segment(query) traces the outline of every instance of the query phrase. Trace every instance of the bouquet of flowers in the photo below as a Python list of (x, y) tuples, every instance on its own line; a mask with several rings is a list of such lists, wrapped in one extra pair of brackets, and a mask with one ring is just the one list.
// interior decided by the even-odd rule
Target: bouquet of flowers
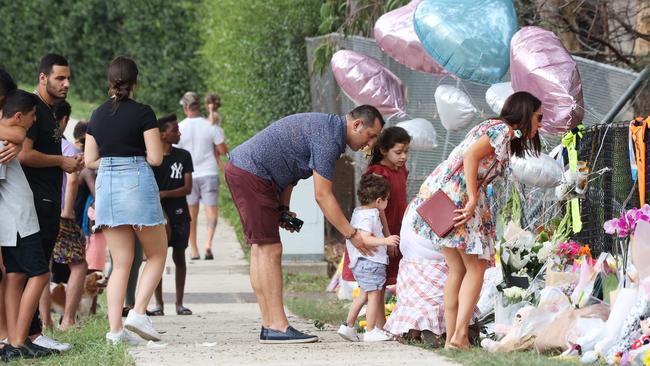
[(503, 294), (504, 305), (510, 305), (518, 303), (524, 300), (528, 292), (524, 289), (516, 286), (512, 286), (504, 289)]
[[(547, 259), (553, 255), (556, 247), (553, 242), (549, 240), (549, 229), (542, 227), (538, 228), (536, 237), (532, 232), (523, 230), (515, 223), (511, 221), (507, 225), (504, 231), (504, 239), (499, 246), (499, 256), (506, 281), (508, 285), (517, 285), (521, 287), (527, 287), (526, 283), (537, 275), (542, 268)], [(518, 281), (515, 279), (525, 277), (527, 281)]]

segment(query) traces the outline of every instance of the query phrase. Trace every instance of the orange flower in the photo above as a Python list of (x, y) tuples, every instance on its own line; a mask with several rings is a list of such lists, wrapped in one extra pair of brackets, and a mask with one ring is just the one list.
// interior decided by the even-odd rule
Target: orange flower
[(591, 259), (592, 257), (591, 251), (588, 243), (583, 246), (579, 248), (581, 249), (578, 250), (578, 257), (586, 256), (587, 258)]

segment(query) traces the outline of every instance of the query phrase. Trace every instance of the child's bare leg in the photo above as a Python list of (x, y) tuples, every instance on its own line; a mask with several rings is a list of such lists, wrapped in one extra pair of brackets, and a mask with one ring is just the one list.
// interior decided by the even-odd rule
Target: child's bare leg
[[(39, 299), (40, 299), (44, 289), (50, 280), (50, 272), (32, 277), (28, 279), (21, 298), (17, 320), (15, 336), (15, 341), (22, 343), (27, 338), (30, 325), (34, 314), (39, 305)], [(9, 342), (13, 345), (16, 345), (12, 342)]]
[[(53, 329), (54, 323), (51, 314), (51, 294), (49, 286), (44, 288), (42, 293), (40, 297), (39, 304), (40, 315), (42, 323), (43, 329)], [(50, 271), (51, 269), (51, 263), (50, 265)]]
[(384, 299), (385, 299), (385, 289), (383, 289), (377, 292), (380, 292), (380, 301), (378, 301), (377, 306), (377, 313), (378, 315), (377, 322), (376, 326), (381, 329), (383, 329), (386, 322)]
[(2, 280), (0, 283), (0, 339), (8, 338), (7, 321), (5, 309), (5, 305), (3, 299), (5, 299), (5, 292), (7, 280), (6, 274), (0, 264), (0, 270), (2, 270)]
[(368, 292), (368, 302), (366, 318), (367, 318), (367, 325), (366, 329), (368, 332), (373, 330), (378, 325), (378, 321), (380, 316), (384, 317), (383, 312), (381, 313), (378, 312), (379, 306), (377, 305), (382, 305), (383, 299), (381, 292), (376, 290)]
[(362, 308), (367, 300), (367, 295), (360, 287), (358, 296), (354, 299), (349, 311), (346, 321), (348, 327), (354, 327), (359, 314)]
[(4, 300), (6, 314), (8, 337), (9, 343), (15, 346), (20, 346), (24, 344), (24, 338), (22, 339), (17, 338), (17, 321), (19, 313), (20, 303), (25, 282), (26, 276), (21, 273), (8, 273), (6, 279), (2, 282), (6, 282), (6, 290)]

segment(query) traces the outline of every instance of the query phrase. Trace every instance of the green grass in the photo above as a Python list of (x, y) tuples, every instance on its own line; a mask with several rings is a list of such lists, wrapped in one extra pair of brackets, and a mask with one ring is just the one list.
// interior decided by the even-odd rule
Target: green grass
[(557, 366), (582, 365), (578, 359), (564, 359), (557, 357), (551, 357), (540, 354), (534, 351), (502, 353), (490, 353), (482, 349), (477, 348), (473, 348), (468, 351), (462, 352), (449, 351), (444, 349), (434, 351), (454, 361), (466, 366), (518, 366), (522, 365), (529, 366)]
[(303, 273), (296, 274), (290, 273), (284, 273), (284, 289), (288, 292), (324, 292), (331, 279), (326, 276)]
[(335, 325), (346, 318), (349, 307), (349, 302), (337, 300), (332, 294), (325, 293), (325, 289), (330, 280), (326, 276), (303, 273), (296, 274), (284, 273), (284, 291), (289, 294), (285, 298), (285, 305), (292, 313), (298, 316), (314, 320), (315, 322), (324, 323)]
[(66, 332), (46, 333), (59, 341), (72, 344), (73, 348), (69, 351), (62, 354), (36, 360), (23, 360), (10, 363), (8, 365), (59, 365), (63, 366), (74, 365), (84, 366), (92, 364), (97, 365), (133, 365), (134, 361), (128, 353), (128, 347), (123, 345), (117, 346), (112, 346), (108, 345), (105, 339), (105, 334), (109, 328), (106, 313), (106, 295), (101, 294), (99, 300), (101, 306), (95, 316), (85, 320), (79, 329), (71, 330)]
[[(94, 110), (98, 107), (101, 102), (92, 102), (83, 100), (78, 97), (75, 91), (73, 86), (70, 91), (66, 99), (70, 104), (72, 108), (72, 118), (82, 120), (88, 120)], [(18, 87), (29, 92), (35, 91), (35, 86), (30, 85), (26, 84), (22, 84)]]
[(345, 301), (329, 299), (317, 299), (301, 297), (299, 294), (295, 296), (287, 296), (285, 299), (285, 304), (292, 313), (303, 318), (311, 319), (317, 322), (333, 325), (338, 325), (341, 321), (346, 319), (348, 311), (349, 302)]

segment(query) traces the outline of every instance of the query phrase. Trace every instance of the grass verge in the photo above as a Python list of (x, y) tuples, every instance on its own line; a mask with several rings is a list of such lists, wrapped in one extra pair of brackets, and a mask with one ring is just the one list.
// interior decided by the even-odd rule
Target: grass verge
[(550, 357), (545, 355), (540, 354), (535, 351), (500, 353), (491, 353), (479, 348), (473, 348), (468, 351), (460, 352), (444, 350), (436, 350), (436, 352), (454, 361), (466, 366), (518, 366), (522, 365), (531, 366), (559, 366), (582, 365), (578, 359), (554, 357)]
[(305, 273), (295, 274), (284, 273), (284, 289), (287, 294), (285, 297), (285, 305), (292, 313), (298, 316), (314, 320), (315, 324), (329, 324), (336, 325), (346, 318), (349, 307), (349, 301), (339, 301), (333, 294), (323, 292), (330, 280), (327, 276), (308, 274)]
[(347, 317), (349, 302), (332, 299), (323, 299), (303, 297), (299, 294), (286, 296), (285, 301), (285, 306), (294, 314), (301, 317), (313, 320), (315, 324), (324, 324), (337, 325)]
[(100, 306), (96, 315), (84, 321), (80, 328), (64, 332), (46, 333), (50, 336), (61, 342), (66, 342), (72, 344), (73, 348), (69, 351), (62, 354), (35, 360), (21, 360), (10, 363), (7, 365), (36, 365), (59, 366), (75, 365), (84, 366), (92, 364), (95, 365), (107, 365), (111, 366), (134, 365), (134, 361), (128, 352), (128, 347), (124, 345), (116, 346), (112, 346), (108, 345), (105, 339), (105, 334), (109, 328), (106, 312), (106, 297), (103, 293), (99, 298)]

